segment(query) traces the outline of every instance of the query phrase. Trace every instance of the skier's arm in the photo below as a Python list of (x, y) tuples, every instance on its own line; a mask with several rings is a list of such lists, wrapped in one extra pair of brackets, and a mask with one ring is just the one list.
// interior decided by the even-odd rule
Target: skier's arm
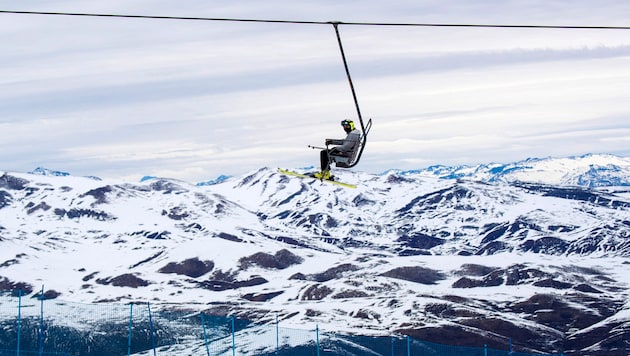
[(350, 132), (352, 133), (348, 134), (347, 138), (340, 143), (342, 145), (335, 147), (339, 150), (343, 151), (348, 152), (352, 151), (358, 147), (360, 139), (360, 134), (359, 134), (355, 132)]
[(326, 139), (325, 141), (326, 145), (343, 145), (345, 141), (345, 139)]

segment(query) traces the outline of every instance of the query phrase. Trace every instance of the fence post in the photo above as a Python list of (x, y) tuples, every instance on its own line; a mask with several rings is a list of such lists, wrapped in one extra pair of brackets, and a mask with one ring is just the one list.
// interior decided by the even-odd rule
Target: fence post
[(407, 335), (407, 356), (410, 356), (411, 355), (410, 348), (410, 337), (411, 336)]
[(43, 326), (44, 322), (43, 311), (44, 291), (44, 287), (42, 284), (42, 287), (40, 297), (40, 325), (38, 337), (39, 347), (39, 356), (43, 356)]
[(204, 341), (205, 346), (206, 350), (207, 356), (210, 356), (210, 354), (207, 336), (205, 319), (204, 316), (204, 312), (200, 313), (200, 314), (202, 325)]
[(203, 312), (198, 314), (201, 316), (201, 328), (203, 331), (203, 344), (206, 345), (206, 355), (210, 356), (210, 348), (208, 345), (208, 333), (206, 333), (206, 320), (203, 316)]
[(279, 354), (279, 327), (278, 316), (276, 313), (276, 356), (280, 355)]
[(320, 356), (319, 336), (319, 334), (318, 325), (316, 325), (316, 351), (317, 356)]
[(231, 317), (231, 321), (232, 339), (232, 355), (235, 356), (235, 318), (233, 314)]
[(157, 354), (156, 351), (156, 347), (154, 335), (154, 331), (152, 317), (150, 305), (150, 302), (147, 302), (147, 305), (149, 317), (149, 321), (150, 329), (151, 339), (153, 350), (153, 352), (154, 356), (158, 355)]
[(510, 337), (509, 342), (509, 356), (512, 356), (513, 354), (513, 347), (512, 340)]
[(488, 353), (487, 344), (484, 344), (484, 356), (488, 356)]
[(394, 356), (394, 346), (395, 342), (394, 340), (394, 336), (391, 336), (391, 355)]
[(22, 292), (21, 288), (18, 292), (18, 310), (17, 331), (17, 356), (21, 355), (20, 354), (21, 334), (21, 302)]
[(131, 354), (131, 350), (132, 334), (132, 323), (133, 307), (133, 303), (130, 303), (129, 325), (128, 328), (128, 356), (132, 355)]

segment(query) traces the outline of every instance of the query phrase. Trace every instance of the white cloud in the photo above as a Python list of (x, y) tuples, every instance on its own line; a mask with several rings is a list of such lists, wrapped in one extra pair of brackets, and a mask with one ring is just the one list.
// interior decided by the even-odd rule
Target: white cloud
[[(28, 171), (35, 163), (80, 174), (126, 177), (160, 172), (195, 182), (224, 173), (238, 174), (264, 166), (296, 167), (317, 164), (317, 152), (305, 146), (321, 144), (324, 138), (343, 136), (337, 121), (356, 116), (332, 26), (56, 17), (1, 14), (0, 39), (6, 49), (0, 56), (0, 170)], [(630, 42), (627, 31), (369, 27), (341, 25), (340, 29), (363, 116), (375, 121), (359, 170), (379, 172), (391, 168), (420, 168), (413, 164), (501, 162), (535, 156), (556, 156), (596, 152), (630, 154), (627, 148), (630, 80)], [(160, 1), (89, 3), (77, 7), (76, 2), (42, 1), (19, 6), (27, 10), (91, 12), (278, 19), (405, 22), (623, 25), (628, 4), (617, 0), (602, 3), (550, 1), (485, 3), (463, 1), (325, 2), (215, 2), (189, 1), (185, 7)]]

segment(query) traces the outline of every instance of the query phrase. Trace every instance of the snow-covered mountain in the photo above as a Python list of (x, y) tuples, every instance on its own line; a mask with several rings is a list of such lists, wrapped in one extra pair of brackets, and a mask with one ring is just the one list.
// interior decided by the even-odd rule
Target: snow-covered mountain
[(594, 187), (611, 186), (630, 186), (630, 158), (604, 154), (587, 154), (582, 156), (565, 158), (531, 158), (521, 161), (505, 164), (493, 163), (474, 166), (446, 166), (438, 165), (419, 170), (404, 171), (392, 170), (398, 174), (434, 177), (445, 179), (457, 179), (461, 178), (487, 182), (508, 182), (523, 181), (553, 185)]
[(509, 165), (454, 169), (411, 172), (390, 171), (380, 175), (346, 171), (337, 172), (340, 180), (359, 184), (354, 190), (313, 180), (284, 176), (269, 167), (210, 185), (195, 185), (170, 179), (154, 178), (135, 183), (5, 172), (0, 177), (0, 289), (20, 288), (32, 295), (43, 280), (59, 299), (92, 303), (102, 301), (147, 301), (167, 309), (177, 305), (223, 315), (231, 314), (261, 322), (273, 322), (278, 315), (286, 327), (326, 329), (366, 335), (400, 334), (440, 343), (479, 346), (479, 341), (504, 350), (511, 338), (517, 350), (592, 355), (627, 355), (630, 347), (630, 277), (627, 273), (630, 250), (630, 164), (628, 159), (601, 154), (557, 160), (533, 159)]

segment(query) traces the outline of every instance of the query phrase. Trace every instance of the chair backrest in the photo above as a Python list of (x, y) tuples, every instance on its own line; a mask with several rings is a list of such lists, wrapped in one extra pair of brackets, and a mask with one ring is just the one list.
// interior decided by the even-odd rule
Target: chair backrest
[(339, 167), (345, 168), (349, 167), (353, 165), (362, 145), (363, 137), (360, 137), (358, 141), (355, 144), (352, 150), (346, 155), (334, 155), (334, 161), (336, 162), (336, 166)]

